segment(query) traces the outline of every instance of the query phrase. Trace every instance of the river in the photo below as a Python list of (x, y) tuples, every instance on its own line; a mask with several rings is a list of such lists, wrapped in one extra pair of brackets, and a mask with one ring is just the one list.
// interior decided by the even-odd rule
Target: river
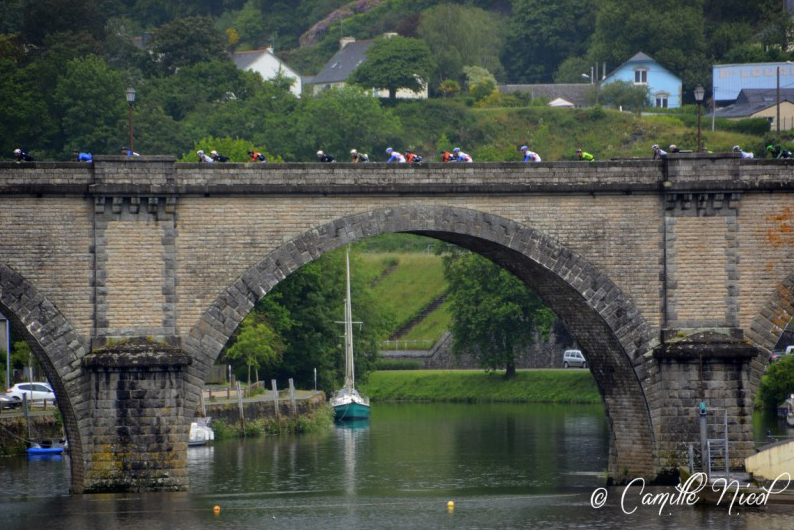
[[(794, 508), (757, 510), (735, 507), (731, 516), (727, 506), (710, 507), (668, 506), (659, 514), (659, 505), (640, 506), (639, 486), (628, 491), (622, 504), (620, 488), (610, 488), (605, 506), (598, 510), (591, 506), (591, 494), (603, 485), (608, 451), (608, 429), (602, 406), (557, 406), (502, 404), (374, 404), (370, 423), (336, 426), (327, 432), (291, 437), (222, 441), (210, 446), (189, 449), (190, 493), (69, 496), (69, 460), (28, 460), (24, 457), (0, 458), (0, 508), (2, 529), (195, 529), (199, 528), (248, 529), (454, 528), (459, 529), (524, 528), (596, 528), (691, 529), (695, 528), (756, 529), (794, 528)], [(772, 426), (759, 419), (754, 428), (763, 433)], [(672, 487), (654, 487), (653, 493), (675, 492)]]

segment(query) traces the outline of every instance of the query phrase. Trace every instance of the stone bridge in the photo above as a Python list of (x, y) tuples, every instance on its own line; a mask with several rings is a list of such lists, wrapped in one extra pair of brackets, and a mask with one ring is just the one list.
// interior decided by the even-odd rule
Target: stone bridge
[(637, 476), (656, 478), (684, 461), (689, 442), (698, 442), (697, 404), (727, 410), (732, 456), (743, 457), (752, 451), (751, 417), (754, 397), (769, 355), (794, 310), (794, 164), (780, 160), (742, 160), (731, 155), (681, 156), (662, 161), (629, 160), (589, 163), (398, 165), (242, 164), (177, 164), (168, 157), (95, 157), (94, 164), (60, 163), (0, 164), (0, 309), (26, 337), (55, 388), (72, 452), (73, 492), (186, 490), (186, 440), (203, 382), (222, 347), (255, 302), (301, 265), (349, 242), (389, 232), (411, 232), (458, 244), (493, 260), (533, 287), (563, 320), (583, 349), (603, 398), (611, 434), (608, 476), (618, 483)]

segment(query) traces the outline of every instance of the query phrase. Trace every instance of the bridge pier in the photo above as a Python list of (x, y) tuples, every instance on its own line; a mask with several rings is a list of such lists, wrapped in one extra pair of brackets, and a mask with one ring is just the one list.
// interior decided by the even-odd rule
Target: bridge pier
[(696, 454), (700, 455), (699, 407), (701, 402), (705, 403), (708, 411), (717, 415), (709, 420), (709, 438), (720, 438), (725, 435), (721, 425), (723, 410), (727, 413), (730, 467), (742, 467), (744, 458), (753, 453), (754, 443), (752, 428), (753, 401), (764, 369), (759, 349), (744, 340), (741, 330), (701, 330), (690, 334), (665, 332), (664, 342), (653, 350), (655, 372), (648, 397), (652, 408), (651, 415), (656, 432), (657, 466), (661, 476), (672, 473), (680, 466), (687, 465), (688, 445), (694, 444)]
[(85, 436), (84, 455), (85, 468), (83, 493), (163, 491), (185, 491), (188, 485), (186, 458), (189, 427), (193, 414), (185, 414), (185, 367), (191, 363), (191, 358), (176, 348), (141, 339), (126, 341), (119, 345), (99, 350), (85, 357), (83, 363), (90, 381), (90, 417), (81, 422), (89, 427), (82, 430)]

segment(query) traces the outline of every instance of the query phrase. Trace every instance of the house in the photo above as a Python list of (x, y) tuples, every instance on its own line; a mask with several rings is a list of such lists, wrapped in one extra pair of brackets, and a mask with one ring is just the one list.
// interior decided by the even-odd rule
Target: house
[(776, 89), (777, 86), (786, 87), (794, 86), (794, 65), (787, 62), (780, 62), (776, 63), (748, 63), (713, 65), (712, 81), (714, 98), (718, 106), (728, 105), (736, 102), (740, 92), (744, 89)]
[[(529, 93), (532, 98), (544, 98), (550, 100), (549, 106), (564, 106), (585, 107), (589, 105), (590, 95), (594, 90), (593, 84), (585, 83), (562, 83), (558, 84), (537, 84), (515, 85), (499, 85), (497, 88), (501, 94)], [(556, 100), (563, 100), (562, 105)]]
[(664, 108), (677, 108), (681, 106), (682, 96), (682, 83), (680, 78), (656, 62), (646, 54), (639, 52), (605, 77), (600, 84), (602, 85), (619, 80), (631, 82), (635, 85), (648, 87), (650, 91), (650, 106)]
[[(316, 95), (322, 91), (331, 88), (341, 88), (347, 84), (347, 80), (357, 67), (366, 60), (366, 52), (374, 44), (374, 40), (364, 40), (358, 41), (352, 37), (340, 38), (340, 48), (315, 77), (312, 82), (312, 94)], [(397, 89), (396, 98), (401, 99), (426, 99), (428, 95), (427, 85), (424, 83), (424, 89), (417, 92), (405, 89)], [(382, 88), (373, 88), (373, 97), (388, 97), (388, 89)], [(392, 36), (397, 34), (386, 33), (386, 37)]]
[[(770, 123), (772, 128), (776, 128), (776, 122), (778, 101), (776, 88), (769, 89), (741, 89), (735, 103), (716, 110), (716, 117), (732, 119), (753, 118), (766, 118)], [(780, 109), (781, 129), (786, 130), (794, 128), (794, 88), (780, 88)], [(711, 117), (711, 112), (706, 116)]]
[(233, 59), (238, 69), (257, 72), (266, 80), (277, 77), (279, 74), (294, 80), (290, 90), (296, 97), (300, 97), (302, 88), (302, 81), (301, 76), (275, 55), (272, 48), (269, 47), (263, 50), (257, 50), (237, 52), (233, 53)]

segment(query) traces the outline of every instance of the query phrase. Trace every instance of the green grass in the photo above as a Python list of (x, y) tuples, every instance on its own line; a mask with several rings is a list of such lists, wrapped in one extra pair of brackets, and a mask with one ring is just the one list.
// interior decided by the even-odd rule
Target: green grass
[[(443, 276), (443, 268), (440, 255), (428, 254), (402, 253), (397, 255), (398, 264), (395, 269), (377, 282), (374, 287), (374, 295), (380, 300), (393, 317), (396, 329), (414, 317), (435, 298), (444, 292), (448, 288)], [(362, 263), (369, 263), (372, 268), (376, 268), (394, 254), (378, 254), (361, 254)]]
[(424, 344), (430, 344), (430, 347), (420, 347), (418, 346), (414, 349), (430, 349), (443, 335), (451, 327), (451, 315), (449, 311), (449, 304), (446, 300), (443, 304), (412, 328), (400, 338), (404, 340), (416, 340), (429, 341)]
[(405, 371), (378, 371), (370, 374), (367, 383), (360, 386), (359, 390), (375, 401), (438, 401), (461, 402), (516, 402), (574, 404), (601, 404), (601, 398), (593, 378), (588, 370), (520, 370), (514, 379), (504, 380), (502, 373), (486, 373), (482, 371), (452, 370), (409, 370)]

